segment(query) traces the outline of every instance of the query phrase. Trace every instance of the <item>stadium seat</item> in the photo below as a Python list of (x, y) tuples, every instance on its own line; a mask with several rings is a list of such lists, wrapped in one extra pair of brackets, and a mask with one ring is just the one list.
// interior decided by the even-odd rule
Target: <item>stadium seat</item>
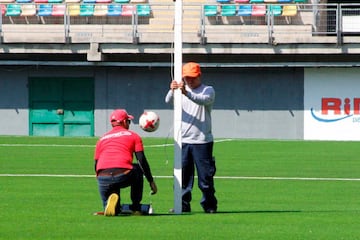
[(0, 0), (0, 3), (3, 3), (1, 4), (6, 3), (13, 3), (16, 1), (14, 0)]
[(108, 6), (104, 4), (96, 4), (94, 8), (94, 14), (92, 15), (97, 16), (106, 16), (108, 11)]
[(239, 7), (237, 15), (240, 16), (251, 16), (252, 10), (252, 6), (250, 5), (239, 5)]
[(6, 11), (6, 5), (1, 4), (1, 11), (2, 15), (5, 15)]
[(120, 16), (122, 13), (122, 5), (114, 4), (109, 4), (108, 6), (107, 15), (110, 16)]
[(20, 16), (21, 12), (21, 5), (15, 4), (8, 4), (6, 10), (5, 16)]
[(79, 16), (80, 14), (80, 5), (78, 4), (69, 4), (67, 9), (69, 16)]
[(39, 4), (38, 6), (38, 10), (37, 15), (40, 16), (51, 16), (52, 14), (52, 5), (50, 4)]
[(262, 3), (265, 1), (263, 0), (250, 0), (250, 3)]
[(136, 7), (137, 15), (140, 16), (150, 16), (151, 14), (151, 8), (149, 4), (137, 4)]
[(80, 11), (79, 15), (82, 16), (93, 16), (94, 10), (94, 5), (92, 4), (81, 4), (80, 7)]
[(48, 0), (34, 0), (34, 3), (48, 3)]
[(128, 3), (131, 1), (129, 0), (114, 0), (114, 3)]
[(204, 5), (204, 15), (208, 17), (211, 16), (217, 16), (218, 12), (218, 6), (216, 5)]
[(110, 3), (113, 1), (111, 0), (95, 0), (97, 4), (98, 3)]
[(83, 4), (87, 4), (96, 3), (96, 0), (83, 0), (82, 2)]
[(290, 3), (294, 0), (278, 0), (278, 3)]
[(30, 3), (33, 1), (31, 0), (16, 0), (16, 3)]
[(249, 0), (234, 0), (234, 3), (249, 3)]
[(65, 3), (80, 3), (80, 0), (65, 0)]
[(130, 0), (130, 3), (135, 3), (133, 4), (140, 3), (148, 3), (148, 0)]
[(61, 3), (64, 1), (62, 0), (48, 0), (48, 3)]
[(252, 10), (251, 15), (254, 16), (265, 16), (266, 12), (266, 5), (262, 4), (261, 5), (255, 4), (253, 5), (252, 6)]
[(294, 0), (294, 3), (308, 3), (308, 0)]
[(35, 16), (36, 14), (36, 8), (35, 4), (22, 4), (21, 7), (21, 16)]
[(284, 6), (283, 7), (282, 16), (296, 16), (297, 14), (297, 6), (295, 5), (286, 5)]
[(132, 16), (134, 11), (136, 10), (135, 5), (122, 5), (121, 15), (124, 16)]
[(66, 9), (66, 5), (64, 4), (54, 4), (52, 10), (52, 16), (64, 16), (65, 14)]
[(268, 5), (268, 9), (269, 13), (270, 13), (274, 16), (281, 16), (282, 12), (282, 6), (280, 5), (274, 5), (270, 4), (272, 5)]
[(235, 16), (236, 14), (236, 5), (222, 5), (221, 8), (221, 16)]
[(215, 0), (219, 3), (229, 3), (232, 1), (228, 0)]
[(279, 1), (277, 0), (264, 0), (265, 3), (276, 3)]

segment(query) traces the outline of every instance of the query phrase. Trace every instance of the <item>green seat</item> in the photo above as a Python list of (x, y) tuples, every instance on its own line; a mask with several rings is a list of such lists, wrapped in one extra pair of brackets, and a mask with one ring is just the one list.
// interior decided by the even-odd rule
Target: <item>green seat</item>
[(8, 4), (6, 10), (5, 16), (20, 16), (21, 12), (21, 5), (13, 4)]
[(93, 16), (94, 12), (94, 5), (92, 4), (81, 4), (80, 7), (80, 16)]
[(294, 0), (295, 3), (308, 3), (308, 0)]
[(217, 10), (217, 5), (204, 5), (204, 15), (207, 16), (217, 16), (218, 11)]
[(221, 10), (221, 16), (235, 16), (236, 14), (236, 5), (222, 5)]
[(149, 4), (140, 4), (136, 5), (137, 7), (137, 15), (140, 16), (150, 16), (151, 14), (151, 8)]
[(282, 12), (282, 6), (280, 5), (274, 5), (270, 4), (272, 5), (268, 5), (268, 11), (274, 16), (281, 16)]
[(250, 3), (262, 3), (265, 1), (263, 0), (250, 0)]
[(48, 3), (61, 3), (64, 1), (62, 0), (48, 0)]
[(131, 1), (129, 0), (114, 0), (114, 3), (128, 3)]

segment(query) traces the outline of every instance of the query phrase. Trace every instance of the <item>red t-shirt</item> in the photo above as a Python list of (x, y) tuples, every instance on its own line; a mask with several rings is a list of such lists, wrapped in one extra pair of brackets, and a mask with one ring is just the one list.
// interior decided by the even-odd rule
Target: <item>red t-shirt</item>
[(136, 133), (132, 131), (126, 129), (121, 126), (116, 126), (110, 131), (103, 135), (97, 142), (95, 152), (94, 159), (98, 160), (96, 170), (112, 168), (121, 168), (132, 169), (133, 155), (134, 152), (142, 151), (144, 150), (142, 140), (140, 136)]

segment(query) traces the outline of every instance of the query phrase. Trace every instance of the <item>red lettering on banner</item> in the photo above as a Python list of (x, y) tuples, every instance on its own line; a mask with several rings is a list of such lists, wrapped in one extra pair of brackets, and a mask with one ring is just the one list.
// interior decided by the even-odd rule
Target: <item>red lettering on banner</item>
[(360, 115), (360, 98), (355, 98), (353, 99), (353, 103), (351, 105), (351, 100), (350, 98), (346, 98), (343, 100), (339, 98), (322, 98), (321, 103), (322, 114), (324, 115), (328, 115), (329, 111), (333, 111), (334, 116), (335, 115), (339, 115), (343, 114), (350, 115), (352, 110), (354, 115)]

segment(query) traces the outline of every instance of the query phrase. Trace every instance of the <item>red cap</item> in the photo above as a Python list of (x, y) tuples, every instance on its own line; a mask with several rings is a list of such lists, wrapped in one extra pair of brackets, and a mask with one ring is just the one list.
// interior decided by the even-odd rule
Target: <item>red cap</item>
[(182, 77), (197, 77), (201, 75), (200, 65), (198, 63), (192, 62), (190, 62), (183, 65), (182, 72)]
[(115, 121), (121, 122), (121, 121), (129, 119), (133, 119), (134, 118), (133, 116), (128, 114), (125, 109), (117, 109), (115, 110), (114, 110), (110, 116), (110, 122)]

